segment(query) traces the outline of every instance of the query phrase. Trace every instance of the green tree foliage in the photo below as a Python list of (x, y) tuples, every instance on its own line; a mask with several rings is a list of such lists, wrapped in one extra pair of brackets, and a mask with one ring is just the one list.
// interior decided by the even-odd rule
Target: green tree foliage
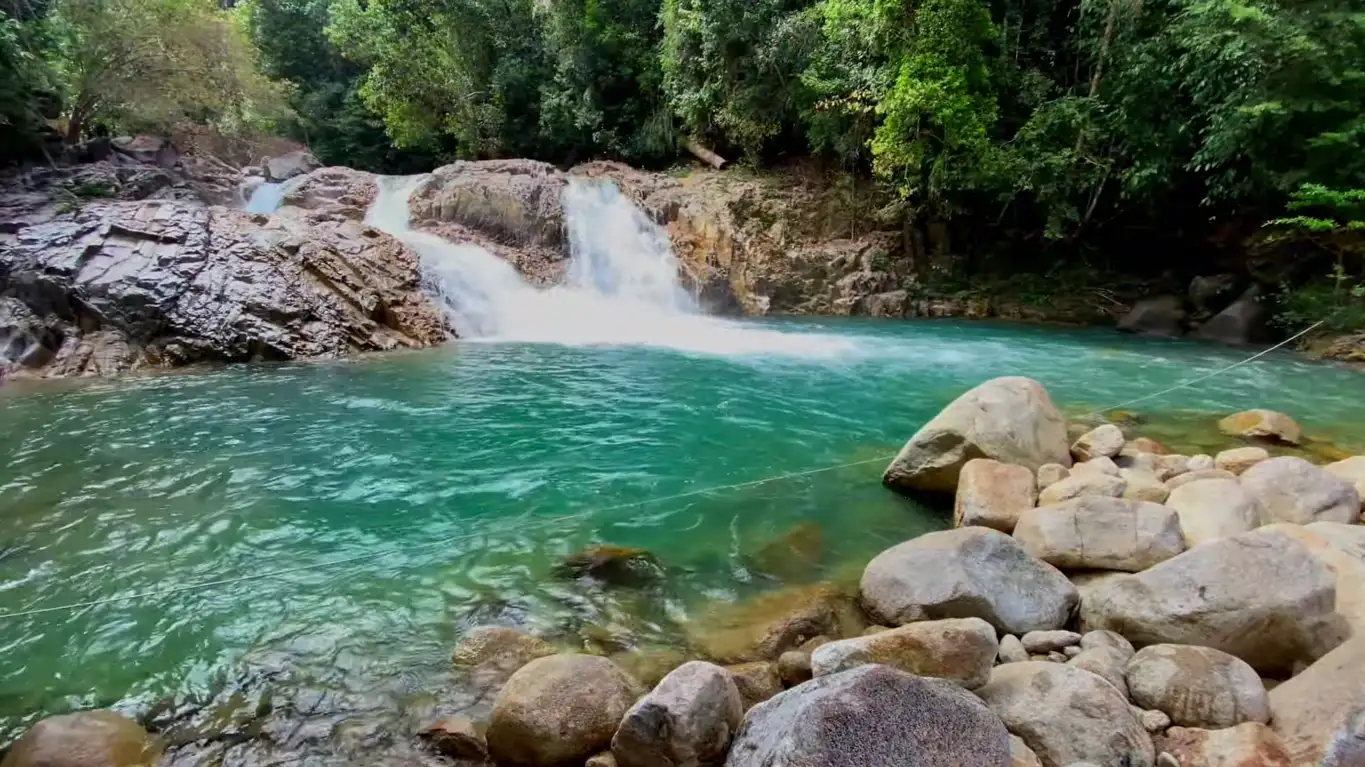
[(39, 150), (45, 121), (44, 112), (54, 107), (53, 79), (54, 74), (47, 60), (40, 54), (49, 43), (41, 24), (34, 21), (21, 21), (0, 9), (0, 161), (18, 159), (33, 155)]

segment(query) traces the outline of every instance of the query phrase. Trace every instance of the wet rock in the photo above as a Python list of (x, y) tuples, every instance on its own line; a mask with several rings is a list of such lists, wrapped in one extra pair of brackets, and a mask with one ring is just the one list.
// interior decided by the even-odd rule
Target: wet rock
[(741, 697), (743, 710), (747, 711), (754, 706), (773, 697), (782, 691), (783, 687), (776, 669), (776, 663), (760, 661), (727, 666), (726, 669), (731, 673)]
[(499, 688), (518, 670), (535, 659), (555, 654), (554, 648), (542, 640), (527, 635), (514, 629), (497, 626), (480, 626), (467, 631), (452, 654), (452, 663), (469, 675), (476, 688), (491, 692)]
[(5, 767), (151, 767), (161, 758), (161, 745), (147, 734), (136, 722), (112, 711), (97, 710), (48, 717), (36, 723), (10, 747), (0, 766)]
[(1082, 636), (1075, 632), (1063, 630), (1053, 630), (1049, 631), (1033, 631), (1026, 634), (1021, 638), (1021, 644), (1028, 653), (1046, 653), (1054, 651), (1060, 651), (1067, 647), (1078, 645)]
[(488, 755), (486, 739), (481, 728), (468, 718), (460, 716), (451, 716), (440, 719), (417, 734), (440, 754), (455, 759), (463, 759), (479, 762), (487, 761)]
[(658, 684), (669, 673), (690, 660), (689, 656), (682, 649), (667, 647), (646, 647), (618, 653), (609, 656), (611, 660), (624, 670), (630, 676), (650, 688)]
[[(1237, 480), (1237, 475), (1220, 469), (1205, 469), (1207, 470), (1192, 471), (1175, 476), (1165, 481), (1166, 486), (1173, 492), (1179, 488), (1192, 483), (1208, 480)], [(1169, 504), (1169, 496), (1166, 504)]]
[(999, 648), (994, 628), (979, 617), (918, 622), (870, 636), (832, 642), (815, 649), (810, 661), (813, 674), (818, 677), (834, 674), (865, 664), (883, 664), (918, 676), (945, 679), (969, 689), (980, 686), (987, 681)]
[(1332, 573), (1301, 544), (1282, 534), (1257, 531), (1207, 542), (1140, 573), (1103, 581), (1081, 603), (1081, 624), (1085, 630), (1104, 629), (1115, 631), (1136, 644), (1189, 644), (1213, 647), (1241, 658), (1261, 672), (1290, 670), (1296, 663), (1317, 658), (1339, 641), (1346, 628), (1341, 618), (1334, 613), (1335, 581)]
[(412, 219), (418, 223), (450, 222), (471, 228), (507, 245), (539, 245), (557, 248), (562, 246), (565, 235), (562, 194), (567, 182), (567, 176), (550, 164), (529, 160), (513, 159), (478, 162), (458, 162), (439, 168), (431, 174), (431, 179), (415, 192), (411, 201)]
[(1339, 478), (1352, 483), (1358, 494), (1363, 500), (1362, 511), (1365, 511), (1365, 456), (1354, 456), (1323, 466), (1324, 470)]
[(1307, 524), (1314, 522), (1328, 522), (1351, 523), (1360, 519), (1361, 500), (1352, 484), (1298, 457), (1282, 456), (1257, 463), (1240, 476), (1242, 485), (1259, 503), (1262, 523), (1284, 522)]
[(1296, 445), (1302, 441), (1302, 429), (1289, 415), (1271, 410), (1258, 409), (1240, 412), (1226, 417), (1219, 421), (1218, 426), (1222, 432), (1231, 436), (1263, 440), (1269, 442)]
[[(1365, 688), (1365, 636), (1356, 636), (1344, 643), (1297, 675), (1270, 690), (1271, 727), (1284, 743), (1295, 765), (1326, 765), (1325, 750), (1335, 742), (1337, 750), (1347, 752), (1361, 737), (1359, 710)], [(1358, 762), (1343, 762), (1354, 766)]]
[(733, 679), (725, 669), (706, 662), (693, 661), (675, 670), (627, 711), (611, 741), (611, 750), (621, 767), (657, 767), (662, 764), (680, 767), (697, 767), (716, 763), (723, 757), (743, 716), (742, 700)]
[(1075, 588), (1057, 569), (1028, 555), (1011, 537), (993, 529), (973, 527), (926, 534), (880, 553), (865, 569), (860, 586), (863, 606), (882, 622), (898, 626), (921, 620), (974, 617), (983, 618), (1000, 632), (1022, 634), (1029, 631), (1057, 628), (1065, 624), (1079, 598)]
[(819, 677), (753, 708), (746, 717), (728, 757), (725, 767), (762, 767), (799, 764), (814, 767), (839, 767), (843, 765), (954, 764), (1005, 767), (1010, 764), (1009, 734), (999, 720), (971, 694), (943, 680), (921, 678), (881, 665), (865, 665), (837, 674)]
[(1232, 345), (1243, 346), (1266, 341), (1269, 337), (1266, 320), (1267, 316), (1266, 310), (1257, 299), (1253, 289), (1200, 326), (1195, 333), (1195, 337)]
[(344, 167), (327, 167), (296, 177), (283, 187), (282, 206), (316, 212), (331, 217), (362, 221), (379, 192), (378, 178), (373, 174)]
[(1137, 572), (1169, 559), (1184, 550), (1179, 521), (1174, 510), (1158, 504), (1104, 497), (1089, 496), (1029, 510), (1022, 515), (1013, 536), (1027, 553), (1059, 568), (1096, 569)]
[(652, 554), (644, 549), (631, 548), (608, 544), (600, 544), (591, 546), (564, 559), (556, 568), (556, 573), (563, 577), (578, 578), (588, 578), (617, 586), (640, 586), (653, 582), (662, 577), (662, 569)]
[(972, 459), (962, 467), (955, 497), (954, 522), (955, 527), (985, 526), (1010, 534), (1021, 513), (1034, 506), (1036, 495), (1033, 472), (1026, 467), (1001, 463), (990, 459)]
[(1065, 766), (1086, 760), (1104, 764), (1150, 767), (1156, 757), (1151, 739), (1119, 690), (1098, 676), (1067, 664), (1029, 662), (1000, 665), (993, 670), (990, 682), (976, 692), (1012, 733), (1022, 738), (1045, 765)]
[(1266, 723), (1270, 715), (1267, 694), (1256, 672), (1242, 660), (1212, 648), (1168, 644), (1149, 646), (1139, 650), (1127, 666), (1125, 676), (1132, 701), (1145, 709), (1155, 709), (1165, 712), (1176, 725), (1220, 730), (1250, 721)]
[(1022, 662), (1029, 660), (1029, 654), (1022, 644), (1021, 640), (1013, 634), (1007, 634), (999, 639), (998, 659), (1000, 663)]
[(1224, 470), (1236, 475), (1240, 475), (1253, 466), (1270, 458), (1270, 454), (1263, 447), (1248, 446), (1221, 451), (1215, 458), (1215, 467)]
[(643, 692), (638, 683), (605, 658), (585, 655), (560, 654), (535, 659), (515, 673), (499, 693), (494, 703), (487, 738), (490, 754), (495, 760), (528, 767), (554, 767), (571, 762), (581, 762), (608, 747), (622, 718)]
[(297, 176), (305, 174), (323, 166), (310, 152), (303, 150), (297, 150), (278, 156), (267, 159), (262, 166), (262, 170), (267, 181), (282, 182)]
[(1234, 479), (1206, 479), (1183, 484), (1172, 491), (1165, 504), (1178, 515), (1185, 547), (1193, 547), (1204, 542), (1233, 536), (1253, 530), (1260, 525), (1260, 509), (1255, 499)]
[(1040, 507), (1052, 506), (1067, 501), (1086, 496), (1104, 496), (1116, 498), (1122, 496), (1127, 486), (1126, 481), (1119, 477), (1095, 471), (1074, 471), (1070, 476), (1042, 490), (1037, 501)]
[(1067, 661), (1068, 665), (1093, 673), (1108, 682), (1127, 698), (1128, 690), (1125, 675), (1126, 665), (1132, 654), (1131, 650), (1126, 654), (1119, 648), (1107, 645), (1083, 648), (1081, 652)]
[(1069, 476), (1070, 472), (1068, 468), (1056, 463), (1049, 463), (1039, 467), (1036, 473), (1036, 488), (1045, 488), (1062, 480)]
[(882, 481), (895, 490), (950, 493), (956, 490), (962, 467), (972, 458), (989, 458), (1005, 463), (1021, 465), (1033, 470), (1046, 463), (1071, 464), (1064, 421), (1041, 384), (1029, 378), (1007, 377), (985, 382), (957, 398), (912, 437), (888, 467)]
[(1105, 457), (1112, 458), (1118, 455), (1124, 446), (1125, 438), (1119, 427), (1112, 424), (1103, 424), (1084, 434), (1072, 444), (1070, 451), (1075, 461), (1086, 462), (1098, 457)]
[(1170, 493), (1170, 489), (1152, 472), (1138, 469), (1126, 468), (1120, 470), (1120, 477), (1127, 483), (1122, 497), (1126, 499), (1159, 504), (1165, 503)]
[(1117, 327), (1119, 331), (1144, 335), (1170, 337), (1177, 337), (1183, 334), (1183, 326), (1187, 316), (1181, 298), (1171, 295), (1164, 295), (1137, 302), (1132, 309), (1119, 320)]
[(867, 625), (854, 601), (826, 583), (780, 589), (741, 603), (715, 605), (687, 625), (690, 641), (709, 659), (725, 665), (761, 660), (775, 660), (784, 652), (799, 647), (817, 636), (857, 636)]
[(1284, 745), (1270, 728), (1258, 722), (1249, 722), (1231, 728), (1215, 730), (1179, 727), (1170, 728), (1160, 740), (1160, 748), (1171, 755), (1178, 764), (1194, 767), (1205, 765), (1220, 767), (1295, 767)]
[(764, 544), (748, 558), (748, 563), (758, 571), (784, 580), (798, 582), (819, 566), (823, 550), (824, 538), (822, 529), (816, 524), (808, 521), (795, 525), (780, 536)]

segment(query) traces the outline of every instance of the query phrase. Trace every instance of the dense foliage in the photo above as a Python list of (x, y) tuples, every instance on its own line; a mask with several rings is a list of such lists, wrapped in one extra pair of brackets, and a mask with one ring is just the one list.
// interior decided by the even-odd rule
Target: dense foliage
[[(1357, 0), (444, 0), (244, 0), (225, 12), (210, 0), (50, 0), (51, 6), (0, 0), (6, 14), (0, 28), (0, 127), (9, 137), (32, 136), (54, 116), (73, 140), (99, 126), (127, 130), (177, 119), (272, 126), (307, 142), (325, 161), (386, 170), (415, 169), (456, 158), (527, 156), (566, 164), (604, 156), (657, 167), (676, 161), (689, 141), (755, 166), (805, 157), (883, 185), (896, 202), (880, 218), (913, 226), (932, 221), (956, 226), (955, 247), (972, 253), (977, 267), (1046, 268), (1059, 262), (1160, 273), (1203, 260), (1210, 243), (1240, 243), (1283, 214), (1296, 189), (1365, 189), (1365, 12)], [(1321, 237), (1267, 237), (1292, 255), (1259, 281), (1360, 280), (1360, 259), (1325, 256)]]

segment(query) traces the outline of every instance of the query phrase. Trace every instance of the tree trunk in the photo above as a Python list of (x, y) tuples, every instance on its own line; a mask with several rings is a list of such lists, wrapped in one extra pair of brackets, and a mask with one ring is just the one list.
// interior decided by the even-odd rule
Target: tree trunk
[(684, 141), (685, 148), (696, 157), (717, 169), (723, 168), (726, 164), (727, 160), (709, 149), (703, 146), (694, 139), (689, 138)]

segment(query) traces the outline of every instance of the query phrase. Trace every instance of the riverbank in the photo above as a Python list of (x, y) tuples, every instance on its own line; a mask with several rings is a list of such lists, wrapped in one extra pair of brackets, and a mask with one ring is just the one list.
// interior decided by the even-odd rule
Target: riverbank
[[(1010, 378), (974, 389), (926, 423), (887, 471), (885, 481), (899, 488), (955, 489), (956, 530), (900, 536), (829, 574), (834, 577), (689, 609), (681, 647), (642, 643), (651, 623), (670, 619), (646, 610), (580, 626), (573, 639), (507, 604), (464, 613), (460, 627), (420, 640), (444, 660), (402, 670), (405, 656), (367, 661), (394, 669), (399, 699), (314, 679), (311, 692), (287, 665), (256, 664), (257, 672), (229, 682), (220, 696), (146, 701), (139, 718), (159, 735), (167, 765), (367, 753), (370, 763), (442, 764), (491, 752), (498, 764), (557, 764), (610, 748), (620, 764), (643, 764), (658, 754), (725, 753), (735, 766), (770, 748), (790, 715), (806, 734), (821, 732), (823, 690), (837, 690), (840, 711), (867, 711), (869, 718), (844, 719), (841, 728), (873, 727), (862, 739), (870, 749), (889, 748), (988, 765), (1011, 751), (1049, 766), (1076, 762), (1151, 764), (1162, 750), (1188, 766), (1253, 743), (1269, 764), (1320, 763), (1313, 754), (1342, 723), (1346, 695), (1362, 688), (1356, 671), (1341, 670), (1357, 639), (1328, 654), (1341, 619), (1354, 631), (1362, 619), (1354, 596), (1365, 564), (1354, 552), (1360, 491), (1289, 455), (1302, 455), (1303, 430), (1283, 416), (1251, 414), (1199, 427), (1231, 449), (1182, 458), (1134, 415), (1116, 416), (1124, 426), (1065, 421), (1037, 385)], [(607, 597), (658, 604), (660, 580), (677, 565), (678, 543), (656, 550), (596, 545), (550, 558), (551, 578), (600, 608)], [(807, 524), (745, 554), (755, 571), (808, 573), (832, 539)], [(891, 737), (871, 723), (904, 706), (903, 694), (921, 702), (915, 722), (967, 716), (976, 722), (963, 742), (908, 725)], [(1186, 599), (1161, 591), (1187, 579), (1206, 596), (1196, 623), (1160, 611), (1185, 609)], [(60, 747), (109, 741), (79, 718), (58, 739)], [(1151, 603), (1130, 616), (1131, 581), (1152, 582)], [(112, 729), (125, 754), (142, 747), (139, 731), (121, 724)], [(983, 591), (965, 612), (934, 595)], [(1040, 677), (1066, 691), (1038, 701), (1027, 697)], [(804, 735), (793, 741), (805, 757), (829, 747)], [(958, 434), (970, 449), (945, 452), (938, 434)], [(1152, 669), (1173, 661), (1187, 672), (1175, 682)], [(1232, 630), (1226, 620), (1270, 620), (1257, 631)], [(39, 730), (5, 767), (24, 764)], [(983, 404), (985, 417), (963, 422), (955, 414)], [(1042, 579), (1036, 588), (999, 590), (1023, 578)], [(950, 558), (932, 567), (905, 558), (930, 555)], [(950, 587), (959, 560), (971, 583)], [(1242, 545), (1257, 546), (1255, 557), (1236, 559)], [(1134, 535), (1113, 535), (1131, 515)], [(1285, 482), (1305, 484), (1301, 492), (1284, 495)], [(975, 697), (950, 692), (949, 684), (974, 690)], [(977, 453), (1000, 460), (961, 463)], [(869, 661), (910, 673), (868, 669)], [(344, 650), (332, 663), (355, 665)], [(1255, 596), (1240, 594), (1241, 584), (1255, 584)], [(646, 724), (662, 716), (668, 732)], [(820, 502), (834, 510), (839, 492)], [(1298, 761), (1273, 761), (1282, 752)]]

